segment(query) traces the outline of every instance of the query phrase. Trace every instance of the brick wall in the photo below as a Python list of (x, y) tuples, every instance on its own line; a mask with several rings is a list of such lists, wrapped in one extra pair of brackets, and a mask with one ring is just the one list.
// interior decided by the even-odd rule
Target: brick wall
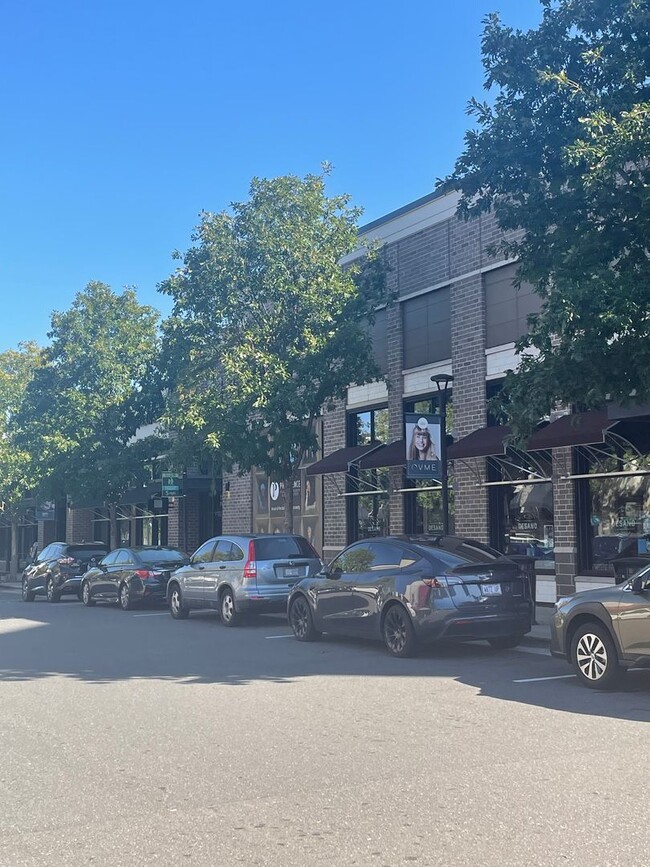
[[(452, 320), (452, 366), (454, 374), (453, 391), (454, 430), (456, 438), (461, 438), (486, 425), (486, 406), (485, 387), (486, 367), (485, 344), (485, 300), (481, 276), (479, 274), (452, 284), (451, 297)], [(488, 490), (479, 484), (485, 480), (485, 460), (478, 460), (469, 465), (455, 460), (453, 469), (455, 532), (487, 542), (489, 534), (488, 509)], [(468, 270), (476, 254), (473, 244), (465, 248)], [(473, 234), (474, 242), (479, 238), (477, 230)], [(458, 256), (462, 245), (458, 244)]]
[(573, 461), (573, 450), (569, 447), (553, 449), (553, 468), (552, 473), (553, 485), (555, 562), (556, 576), (556, 588), (558, 597), (575, 592), (575, 576), (578, 570), (577, 557), (577, 540), (574, 481), (561, 478), (572, 473)]
[[(346, 487), (345, 473), (323, 476), (323, 555), (325, 560), (329, 560), (346, 545), (346, 498), (338, 496), (340, 492), (344, 492)], [(323, 417), (323, 437), (322, 452), (324, 456), (346, 446), (346, 415), (345, 404), (342, 400), (334, 404), (332, 409), (326, 410)]]
[(223, 533), (248, 533), (253, 531), (253, 518), (252, 507), (253, 497), (252, 478), (251, 474), (239, 476), (236, 467), (229, 473), (224, 471), (223, 476), (222, 507), (223, 511), (222, 524)]
[(93, 510), (89, 509), (68, 509), (67, 515), (66, 532), (66, 537), (65, 541), (69, 543), (87, 541), (93, 541), (94, 530), (92, 521), (93, 515)]

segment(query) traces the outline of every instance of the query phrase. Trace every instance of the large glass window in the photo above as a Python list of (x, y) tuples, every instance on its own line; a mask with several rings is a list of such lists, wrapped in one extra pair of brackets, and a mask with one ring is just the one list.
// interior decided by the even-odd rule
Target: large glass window
[[(364, 470), (352, 468), (351, 473), (352, 478), (348, 486), (348, 505), (347, 509), (349, 541), (364, 538), (387, 535), (389, 531), (388, 470), (384, 468)], [(353, 446), (374, 443), (389, 443), (389, 417), (387, 408), (378, 408), (348, 415), (348, 445)]]
[[(639, 475), (603, 476), (579, 481), (577, 493), (581, 545), (580, 558), (583, 569), (615, 577), (616, 581), (623, 581), (650, 559), (650, 475)], [(647, 470), (650, 465), (648, 456), (639, 457), (621, 452), (591, 465), (590, 472), (607, 473), (641, 471)], [(578, 460), (576, 465), (579, 472), (585, 470), (585, 462)]]

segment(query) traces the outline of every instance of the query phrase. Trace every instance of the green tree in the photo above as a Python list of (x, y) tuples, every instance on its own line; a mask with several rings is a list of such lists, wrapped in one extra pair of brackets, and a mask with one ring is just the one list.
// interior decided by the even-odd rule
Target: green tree
[(543, 300), (542, 312), (531, 319), (529, 335), (518, 344), (525, 357), (518, 372), (509, 375), (503, 392), (506, 409), (516, 430), (523, 435), (555, 404), (577, 404), (587, 408), (603, 405), (609, 397), (623, 403), (650, 399), (650, 279), (648, 239), (650, 235), (650, 8), (648, 0), (541, 0), (544, 15), (538, 28), (523, 32), (503, 26), (496, 14), (486, 18), (482, 47), (486, 89), (496, 92), (490, 104), (472, 100), (469, 109), (478, 125), (466, 134), (466, 147), (447, 183), (462, 190), (459, 214), (466, 219), (492, 209), (505, 236), (494, 250), (520, 260), (519, 279), (530, 282)]
[(3, 503), (4, 513), (11, 525), (11, 547), (10, 574), (14, 580), (18, 570), (18, 526), (25, 513), (25, 501), (37, 484), (38, 480), (31, 454), (17, 444), (15, 421), (23, 402), (28, 385), (42, 361), (42, 351), (33, 341), (19, 344), (18, 350), (8, 350), (0, 355), (0, 499)]
[(155, 420), (162, 409), (160, 390), (154, 375), (158, 352), (157, 311), (139, 303), (132, 288), (117, 294), (101, 282), (90, 282), (84, 291), (77, 294), (69, 310), (52, 314), (51, 345), (44, 351), (44, 364), (36, 372), (28, 388), (20, 418), (21, 444), (38, 464), (44, 490), (52, 497), (66, 495), (78, 504), (108, 504), (111, 508), (111, 542), (117, 544), (114, 506), (126, 489), (147, 480), (146, 460), (160, 452), (160, 440), (154, 436), (133, 442), (137, 429)]
[(367, 331), (377, 306), (387, 301), (382, 258), (373, 252), (342, 267), (341, 260), (358, 247), (357, 221), (361, 210), (351, 206), (348, 195), (328, 197), (325, 192), (326, 169), (322, 175), (252, 180), (248, 202), (232, 204), (231, 212), (204, 215), (180, 269), (159, 288), (175, 300), (172, 314), (164, 327), (170, 384), (169, 421), (174, 428), (190, 430), (243, 472), (257, 465), (277, 481), (285, 481), (286, 500), (285, 523), (290, 531), (293, 525), (293, 483), (304, 455), (316, 447), (314, 424), (325, 403), (343, 396), (350, 382), (363, 383), (378, 376)]

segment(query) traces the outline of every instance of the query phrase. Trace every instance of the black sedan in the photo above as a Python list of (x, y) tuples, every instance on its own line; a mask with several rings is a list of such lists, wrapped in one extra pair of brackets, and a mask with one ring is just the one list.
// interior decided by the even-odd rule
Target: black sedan
[(70, 543), (62, 542), (52, 542), (46, 546), (36, 558), (34, 562), (24, 570), (22, 578), (22, 599), (27, 602), (32, 602), (37, 594), (45, 593), (48, 601), (54, 603), (58, 602), (63, 594), (79, 595), (82, 578), (91, 560), (103, 557), (108, 551), (108, 547), (102, 542)]
[(171, 573), (188, 562), (188, 557), (182, 552), (174, 548), (140, 546), (113, 550), (97, 563), (93, 564), (83, 577), (81, 588), (82, 602), (89, 607), (100, 601), (117, 602), (123, 610), (129, 610), (137, 604), (144, 601), (165, 603), (167, 584)]
[(421, 641), (464, 640), (486, 639), (495, 649), (515, 647), (531, 628), (532, 605), (526, 575), (517, 564), (500, 553), (472, 540), (450, 536), (434, 537), (397, 537), (375, 538), (357, 542), (347, 548), (318, 576), (304, 579), (295, 585), (288, 599), (288, 617), (295, 636), (300, 640), (312, 640), (323, 632), (382, 639), (390, 653), (401, 658), (412, 655)]

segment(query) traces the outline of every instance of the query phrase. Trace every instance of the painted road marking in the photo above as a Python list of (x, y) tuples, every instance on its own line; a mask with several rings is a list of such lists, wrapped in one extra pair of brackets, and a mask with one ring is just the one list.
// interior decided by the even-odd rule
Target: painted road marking
[(264, 637), (267, 639), (279, 639), (294, 638), (294, 637), (293, 633), (290, 634), (266, 636)]
[(548, 681), (562, 679), (576, 678), (578, 676), (574, 674), (569, 674), (565, 675), (562, 675), (522, 679), (518, 679), (511, 681), (514, 683), (528, 683), (535, 682)]
[(131, 616), (135, 617), (141, 617), (164, 616), (169, 616), (169, 612), (150, 612), (152, 613), (148, 613), (134, 614)]

